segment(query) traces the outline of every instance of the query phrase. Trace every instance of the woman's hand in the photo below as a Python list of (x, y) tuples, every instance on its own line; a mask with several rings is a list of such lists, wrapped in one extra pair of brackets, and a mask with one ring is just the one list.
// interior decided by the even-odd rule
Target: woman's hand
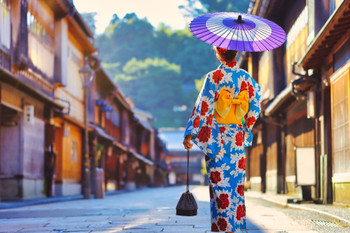
[(183, 141), (183, 144), (185, 148), (186, 149), (188, 150), (192, 148), (193, 144), (192, 142), (191, 144), (191, 135), (189, 134), (188, 136), (187, 134)]

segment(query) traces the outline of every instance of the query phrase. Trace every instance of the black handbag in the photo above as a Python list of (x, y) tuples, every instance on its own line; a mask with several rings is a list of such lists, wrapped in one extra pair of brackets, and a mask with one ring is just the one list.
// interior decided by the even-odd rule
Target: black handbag
[(195, 199), (192, 193), (190, 192), (189, 191), (189, 150), (187, 150), (187, 185), (186, 192), (183, 193), (177, 205), (176, 210), (176, 215), (185, 216), (193, 216), (197, 215), (197, 211), (198, 207)]

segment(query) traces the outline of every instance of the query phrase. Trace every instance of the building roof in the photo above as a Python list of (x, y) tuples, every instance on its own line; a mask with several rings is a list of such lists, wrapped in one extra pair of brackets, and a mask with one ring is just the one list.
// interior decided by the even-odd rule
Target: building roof
[(286, 88), (279, 93), (268, 106), (265, 111), (265, 115), (267, 116), (271, 116), (272, 115), (282, 107), (286, 107), (285, 103), (289, 98), (293, 97), (292, 94), (292, 84), (289, 84)]
[(309, 46), (305, 54), (298, 63), (298, 65), (301, 65), (305, 70), (315, 68), (320, 66), (320, 64), (324, 59), (331, 51), (336, 44), (342, 36), (347, 34), (347, 32), (350, 28), (350, 0), (344, 0), (337, 10), (333, 12), (333, 13)]
[(151, 113), (145, 111), (137, 108), (133, 108), (134, 116), (137, 121), (139, 121), (139, 122), (143, 127), (151, 132), (155, 131), (150, 122), (154, 120), (154, 118), (151, 114)]

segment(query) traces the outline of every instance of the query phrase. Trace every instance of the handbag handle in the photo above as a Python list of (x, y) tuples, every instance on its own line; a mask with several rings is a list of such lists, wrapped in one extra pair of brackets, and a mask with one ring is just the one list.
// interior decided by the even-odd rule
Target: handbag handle
[(188, 148), (187, 153), (187, 187), (186, 192), (189, 192), (189, 153), (190, 153)]

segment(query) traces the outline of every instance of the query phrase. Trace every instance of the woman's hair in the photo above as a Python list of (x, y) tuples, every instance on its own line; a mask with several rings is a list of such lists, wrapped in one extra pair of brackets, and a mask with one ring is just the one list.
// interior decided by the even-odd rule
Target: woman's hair
[(219, 59), (219, 60), (228, 62), (229, 61), (233, 61), (236, 57), (238, 51), (224, 49), (222, 48), (214, 47), (214, 49)]

